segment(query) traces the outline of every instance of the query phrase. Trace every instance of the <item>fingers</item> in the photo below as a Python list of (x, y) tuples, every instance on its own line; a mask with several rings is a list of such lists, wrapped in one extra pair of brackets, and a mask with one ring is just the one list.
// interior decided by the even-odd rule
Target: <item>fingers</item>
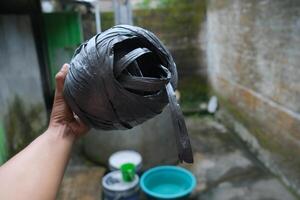
[(68, 64), (64, 64), (60, 70), (56, 75), (55, 77), (56, 83), (56, 92), (60, 94), (62, 93), (64, 84), (65, 78), (68, 72), (69, 65)]
[(56, 75), (55, 80), (56, 78), (56, 88), (53, 105), (51, 116), (51, 120), (49, 120), (53, 122), (72, 121), (73, 119), (73, 115), (70, 109), (66, 103), (63, 96), (63, 90), (65, 78), (68, 72), (68, 68), (69, 68), (68, 64), (64, 64), (60, 70)]
[(74, 115), (74, 118), (76, 122), (78, 125), (79, 130), (80, 134), (84, 134), (88, 132), (90, 128), (90, 127), (85, 124), (77, 115)]
[(56, 82), (56, 88), (53, 107), (51, 116), (50, 123), (55, 124), (62, 124), (67, 123), (72, 132), (77, 135), (82, 135), (88, 131), (89, 129), (77, 116), (73, 114), (70, 108), (65, 101), (63, 95), (63, 90), (64, 86), (65, 78), (68, 72), (69, 66), (68, 64), (64, 64), (58, 73), (57, 73), (55, 78)]
[(71, 123), (69, 125), (73, 133), (78, 136), (81, 136), (88, 132), (90, 128), (81, 121), (78, 117), (78, 116), (75, 115), (74, 117), (74, 121)]

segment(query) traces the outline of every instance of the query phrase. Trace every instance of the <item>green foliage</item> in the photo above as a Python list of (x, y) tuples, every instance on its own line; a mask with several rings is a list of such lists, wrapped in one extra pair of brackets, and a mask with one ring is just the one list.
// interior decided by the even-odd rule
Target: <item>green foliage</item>
[(25, 106), (23, 101), (17, 96), (16, 96), (13, 102), (9, 105), (8, 112), (5, 119), (5, 127), (7, 135), (6, 134), (7, 139), (7, 143), (10, 156), (12, 156), (18, 152), (25, 147), (45, 129), (45, 123), (42, 116), (43, 110), (43, 106), (39, 105), (29, 106), (30, 107)]

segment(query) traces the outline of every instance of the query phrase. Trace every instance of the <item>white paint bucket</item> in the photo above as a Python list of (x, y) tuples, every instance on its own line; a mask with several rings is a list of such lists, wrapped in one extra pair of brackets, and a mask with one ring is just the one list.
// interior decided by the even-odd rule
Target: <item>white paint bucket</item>
[(132, 150), (122, 150), (124, 151), (120, 151), (116, 152), (110, 156), (109, 161), (109, 167), (110, 171), (120, 170), (121, 166), (126, 163), (131, 163), (135, 165), (137, 174), (140, 175), (142, 170), (142, 159), (141, 155), (137, 152)]
[(132, 182), (127, 182), (123, 181), (122, 175), (121, 171), (113, 171), (104, 176), (102, 180), (103, 194), (103, 200), (139, 200), (139, 178), (136, 174), (135, 177)]

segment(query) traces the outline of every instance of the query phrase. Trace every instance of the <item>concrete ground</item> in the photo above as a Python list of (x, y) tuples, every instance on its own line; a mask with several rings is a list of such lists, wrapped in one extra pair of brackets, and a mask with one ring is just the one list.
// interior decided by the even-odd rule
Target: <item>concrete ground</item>
[[(197, 178), (197, 187), (189, 199), (210, 200), (294, 200), (298, 199), (280, 181), (261, 165), (244, 147), (236, 137), (221, 124), (215, 121), (213, 117), (188, 117), (186, 121), (190, 135), (194, 153), (195, 164), (191, 165), (179, 164), (192, 171)], [(95, 200), (101, 199), (101, 178), (105, 172), (105, 168), (93, 165), (75, 156), (70, 163), (62, 184), (58, 199), (61, 200)]]

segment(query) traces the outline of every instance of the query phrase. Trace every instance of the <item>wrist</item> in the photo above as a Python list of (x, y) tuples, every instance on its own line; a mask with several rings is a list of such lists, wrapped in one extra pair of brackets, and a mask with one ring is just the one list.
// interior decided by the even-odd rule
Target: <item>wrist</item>
[(57, 124), (53, 125), (50, 125), (46, 131), (45, 133), (50, 136), (51, 136), (51, 138), (57, 141), (58, 140), (66, 140), (72, 142), (74, 142), (76, 138), (76, 136), (68, 126), (67, 124)]

